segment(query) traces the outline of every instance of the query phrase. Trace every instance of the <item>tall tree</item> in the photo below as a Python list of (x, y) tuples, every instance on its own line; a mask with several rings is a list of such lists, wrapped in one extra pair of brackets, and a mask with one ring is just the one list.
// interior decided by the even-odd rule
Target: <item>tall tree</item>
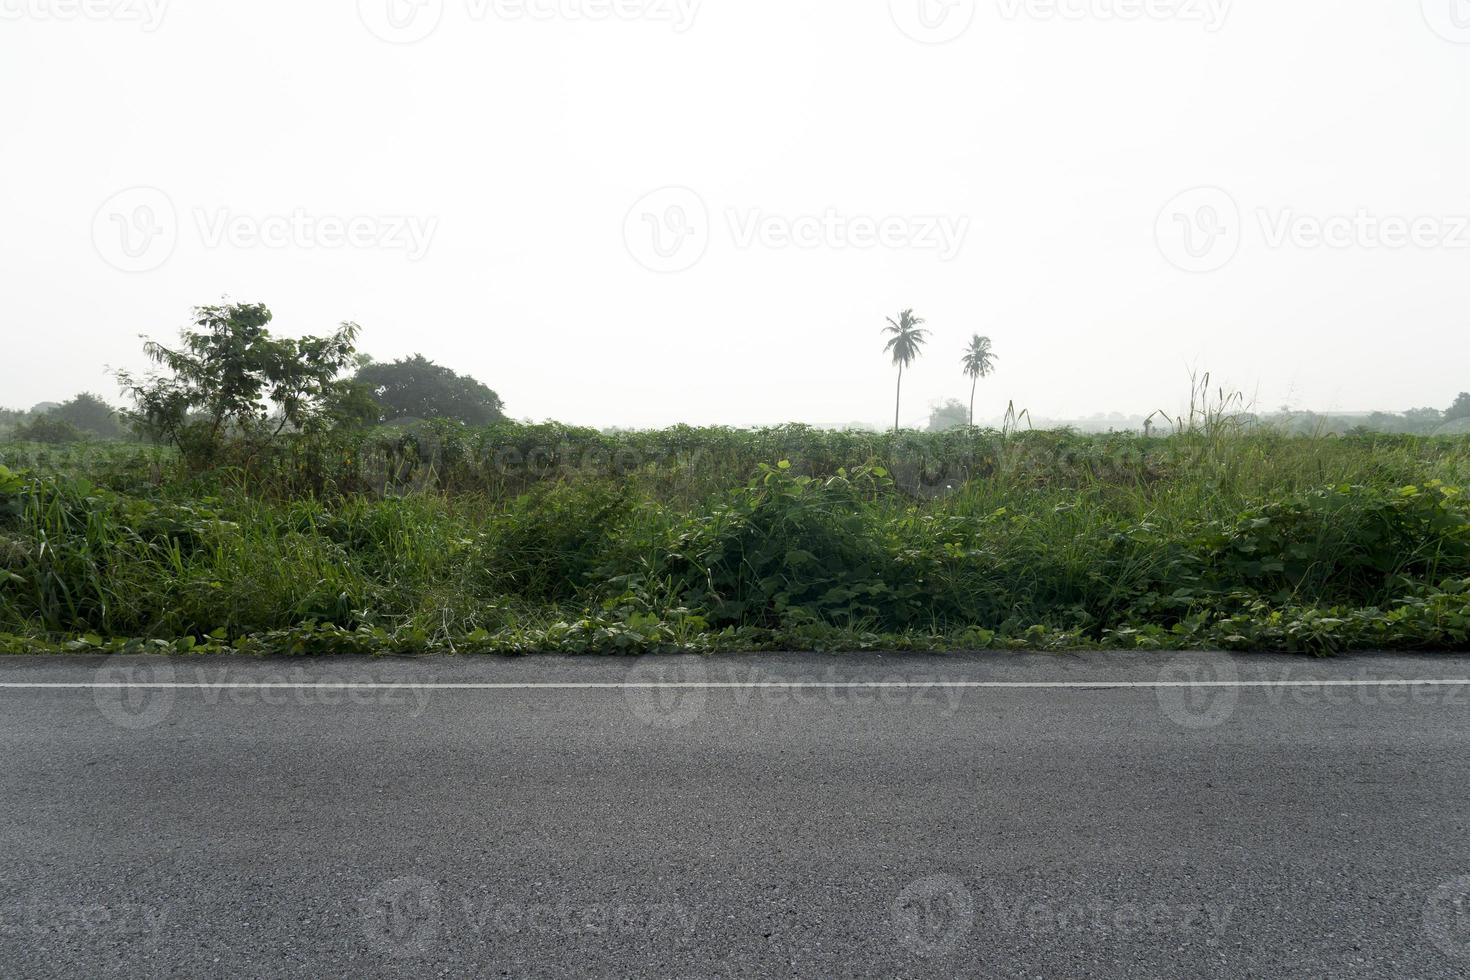
[(175, 444), (195, 462), (208, 462), (229, 437), (256, 444), (273, 438), (288, 427), (304, 429), (324, 422), (324, 409), (338, 386), (337, 376), (353, 361), (358, 325), (344, 322), (336, 332), (326, 337), (274, 338), (267, 329), (273, 315), (264, 304), (227, 304), (195, 308), (193, 329), (182, 330), (180, 346), (171, 348), (150, 340), (144, 345), (145, 355), (168, 374), (155, 373), (141, 379), (125, 371), (115, 372), (122, 386), (136, 404), (126, 417), (144, 430)]
[(67, 422), (83, 432), (104, 439), (121, 439), (125, 433), (114, 409), (98, 396), (84, 392), (47, 414)]
[(890, 336), (884, 351), (892, 355), (892, 363), (898, 367), (898, 376), (896, 392), (894, 432), (898, 432), (900, 423), (901, 393), (903, 372), (919, 355), (928, 337), (928, 331), (920, 328), (926, 321), (915, 316), (912, 309), (901, 312), (898, 320), (887, 318), (888, 326), (882, 331)]
[(365, 386), (380, 407), (379, 421), (386, 423), (407, 419), (453, 419), (468, 425), (485, 425), (504, 419), (504, 404), (496, 392), (469, 375), (462, 375), (417, 354), (411, 357), (387, 363), (369, 363), (362, 366), (355, 375), (356, 382)]
[(992, 351), (991, 338), (975, 334), (962, 359), (964, 373), (972, 379), (972, 391), (969, 412), (969, 425), (974, 427), (974, 408), (975, 394), (979, 379), (987, 377), (995, 371), (995, 361), (999, 359)]

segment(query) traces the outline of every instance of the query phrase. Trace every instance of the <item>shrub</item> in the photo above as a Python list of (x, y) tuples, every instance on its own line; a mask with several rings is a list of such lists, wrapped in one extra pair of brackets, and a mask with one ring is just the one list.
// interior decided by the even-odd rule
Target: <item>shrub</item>
[(712, 622), (769, 625), (817, 619), (846, 623), (872, 619), (892, 623), (904, 594), (884, 579), (889, 562), (882, 538), (875, 534), (868, 503), (888, 485), (884, 469), (843, 472), (824, 480), (793, 474), (789, 461), (774, 467), (762, 465), (759, 475), (706, 514), (693, 519), (677, 541), (671, 567), (686, 605), (706, 612)]
[(13, 431), (12, 438), (22, 442), (32, 442), (53, 445), (80, 442), (85, 436), (76, 426), (65, 420), (48, 413), (18, 425)]
[(632, 509), (632, 501), (626, 489), (595, 481), (585, 485), (554, 484), (513, 501), (507, 512), (492, 523), (487, 546), (480, 553), (486, 577), (495, 587), (516, 595), (539, 601), (569, 600), (593, 583), (593, 574), (605, 567), (619, 524)]
[[(1300, 438), (1269, 434), (1153, 439), (1056, 433), (832, 434), (792, 427), (745, 433), (725, 429), (613, 434), (504, 423), (479, 431), (447, 423), (394, 432), (289, 436), (235, 468), (185, 469), (173, 450), (127, 445), (0, 445), (0, 648), (136, 649), (139, 642), (181, 650), (653, 650), (1128, 646), (1146, 649), (1201, 646), (1327, 651), (1346, 648), (1441, 649), (1465, 643), (1470, 555), (1470, 506), (1456, 487), (1470, 484), (1470, 441), (1390, 436)], [(376, 485), (361, 480), (367, 446), (398, 439), (415, 464)], [(776, 446), (801, 450), (773, 465), (757, 455)]]

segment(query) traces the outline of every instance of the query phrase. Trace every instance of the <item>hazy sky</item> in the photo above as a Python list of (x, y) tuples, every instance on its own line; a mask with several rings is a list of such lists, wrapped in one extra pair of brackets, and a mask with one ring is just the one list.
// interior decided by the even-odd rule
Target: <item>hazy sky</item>
[(919, 423), (936, 398), (969, 396), (958, 358), (972, 332), (993, 337), (1002, 370), (980, 387), (979, 415), (997, 417), (1009, 401), (1048, 417), (1175, 408), (1195, 366), (1254, 396), (1260, 405), (1350, 409), (1448, 405), (1470, 378), (1470, 0), (330, 0), (0, 0), (0, 404), (23, 407), (90, 389), (116, 396), (105, 367), (140, 367), (138, 333), (173, 337), (192, 306), (229, 298), (269, 303), (283, 334), (323, 333), (347, 318), (363, 325), (363, 348), (382, 359), (418, 352), (481, 378), (501, 393), (514, 416), (598, 425), (891, 420), (894, 372), (882, 354), (884, 317), (913, 306), (934, 332), (927, 354), (905, 381), (904, 420)]

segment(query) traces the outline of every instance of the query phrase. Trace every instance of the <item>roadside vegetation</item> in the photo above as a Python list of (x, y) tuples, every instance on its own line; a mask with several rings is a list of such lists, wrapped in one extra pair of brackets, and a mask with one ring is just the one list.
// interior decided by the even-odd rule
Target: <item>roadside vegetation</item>
[[(448, 371), (444, 391), (491, 414), (474, 423), (413, 418), (433, 401), (401, 389), (385, 408), (364, 385), (350, 324), (328, 338), (271, 341), (265, 308), (207, 308), (179, 347), (154, 351), (164, 373), (127, 382), (136, 408), (122, 420), (147, 437), (138, 441), (0, 442), (0, 650), (329, 652), (626, 652), (735, 649), (1235, 648), (1323, 653), (1356, 648), (1447, 650), (1470, 643), (1470, 438), (1375, 434), (1299, 436), (1253, 425), (1221, 395), (1147, 436), (961, 427), (938, 433), (701, 429), (616, 433), (508, 421), (490, 390)], [(988, 340), (963, 362), (972, 382), (993, 370)], [(905, 313), (894, 325), (900, 338), (921, 323)], [(218, 371), (217, 357), (241, 358), (244, 370)], [(410, 358), (414, 377), (435, 373)]]

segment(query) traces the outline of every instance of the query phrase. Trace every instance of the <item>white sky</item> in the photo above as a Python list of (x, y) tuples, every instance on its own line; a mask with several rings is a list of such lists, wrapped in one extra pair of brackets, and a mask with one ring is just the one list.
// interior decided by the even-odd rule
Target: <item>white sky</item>
[[(229, 298), (269, 303), (281, 333), (324, 333), (346, 318), (363, 324), (363, 348), (381, 359), (419, 352), (491, 384), (517, 417), (624, 426), (892, 420), (893, 371), (882, 354), (884, 317), (913, 306), (934, 331), (928, 354), (905, 380), (904, 420), (918, 424), (935, 398), (969, 396), (957, 359), (974, 331), (993, 337), (1002, 370), (981, 386), (978, 415), (998, 417), (1008, 400), (1048, 418), (1175, 408), (1187, 394), (1189, 367), (1208, 370), (1271, 409), (1283, 403), (1321, 409), (1445, 407), (1470, 381), (1470, 28), (1470, 0), (1216, 0), (618, 0), (615, 17), (588, 16), (613, 0), (83, 0), (0, 0), (0, 404), (22, 407), (89, 389), (115, 396), (105, 367), (141, 367), (138, 333), (172, 338), (192, 306)], [(953, 257), (922, 245), (932, 217), (966, 233)], [(898, 217), (890, 246), (862, 241), (864, 222)], [(367, 217), (358, 243), (334, 247), (332, 222)], [(799, 220), (832, 212), (856, 227), (826, 231)], [(812, 248), (783, 244), (781, 229), (817, 233)], [(1315, 244), (1312, 221), (1328, 223), (1340, 246)], [(1388, 226), (1331, 223), (1364, 211)], [(748, 239), (751, 215), (773, 220)]]

